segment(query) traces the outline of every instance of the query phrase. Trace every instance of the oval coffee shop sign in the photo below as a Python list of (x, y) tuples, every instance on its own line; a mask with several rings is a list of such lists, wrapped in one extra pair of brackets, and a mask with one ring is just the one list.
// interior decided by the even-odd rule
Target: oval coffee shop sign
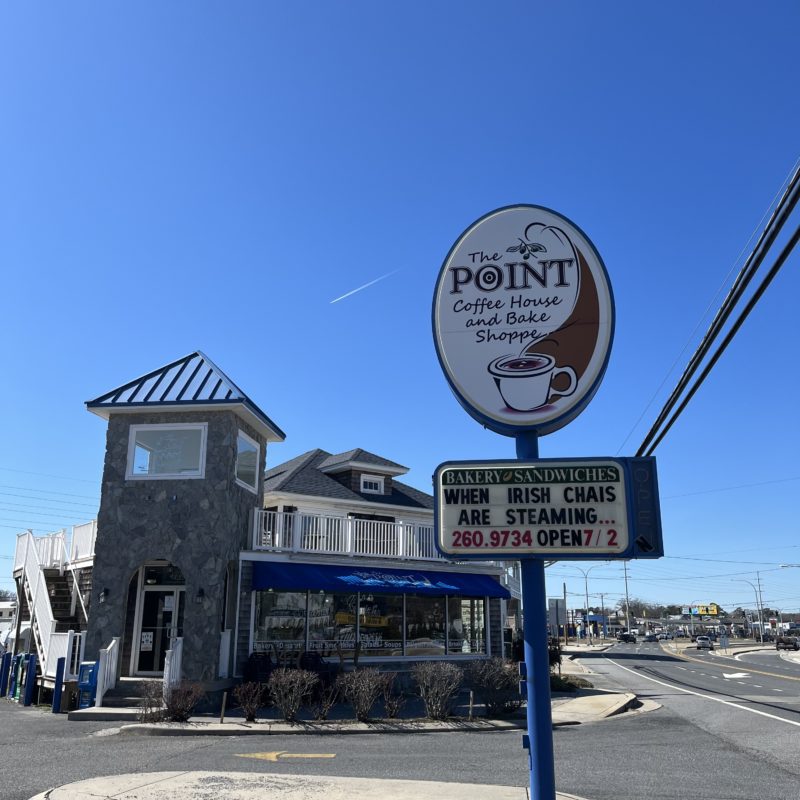
[(570, 221), (552, 210), (532, 205), (518, 205), (495, 210), (472, 224), (453, 245), (442, 267), (434, 294), (433, 325), (437, 353), (447, 378), (460, 403), (477, 420), (495, 432), (512, 436), (526, 429), (544, 435), (566, 425), (582, 411), (596, 391), (605, 370), (613, 336), (614, 308), (608, 277), (601, 258), (586, 235)]

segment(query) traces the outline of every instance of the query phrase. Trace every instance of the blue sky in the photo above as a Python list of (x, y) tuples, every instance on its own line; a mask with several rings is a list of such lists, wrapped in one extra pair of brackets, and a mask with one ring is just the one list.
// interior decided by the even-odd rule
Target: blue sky
[[(360, 446), (409, 466), (408, 482), (427, 490), (434, 467), (447, 459), (513, 458), (514, 440), (485, 431), (462, 410), (447, 387), (432, 346), (430, 309), (435, 281), (447, 251), (466, 225), (493, 208), (513, 203), (543, 204), (570, 217), (591, 237), (607, 265), (617, 304), (616, 337), (606, 377), (594, 401), (574, 423), (541, 441), (542, 457), (632, 455), (689, 357), (741, 261), (740, 254), (797, 159), (798, 102), (795, 34), (800, 18), (796, 3), (772, 3), (754, 14), (750, 3), (688, 5), (480, 3), (170, 3), (5, 4), (0, 12), (0, 168), (1, 358), (0, 555), (12, 556), (16, 531), (30, 526), (42, 533), (95, 516), (106, 426), (82, 406), (86, 400), (197, 349), (205, 350), (287, 433), (287, 441), (267, 452), (272, 465), (317, 446), (335, 453)], [(666, 559), (631, 564), (630, 594), (657, 602), (754, 604), (748, 581), (761, 569), (765, 603), (785, 609), (800, 608), (800, 570), (777, 568), (800, 560), (795, 501), (800, 484), (797, 450), (796, 302), (800, 280), (794, 255), (658, 452)], [(589, 589), (616, 601), (623, 591), (621, 563), (592, 569)], [(550, 568), (549, 593), (584, 592), (579, 571), (564, 564)], [(386, 278), (333, 304), (337, 298), (386, 274)]]

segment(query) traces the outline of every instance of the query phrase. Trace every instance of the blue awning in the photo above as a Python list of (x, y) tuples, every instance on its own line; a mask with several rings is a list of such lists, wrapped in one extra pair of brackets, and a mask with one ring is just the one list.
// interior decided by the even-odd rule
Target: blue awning
[(253, 561), (253, 588), (257, 590), (273, 589), (287, 591), (338, 591), (440, 595), (510, 598), (510, 594), (493, 576), (482, 574), (441, 572), (374, 568), (362, 568), (353, 565), (343, 566)]

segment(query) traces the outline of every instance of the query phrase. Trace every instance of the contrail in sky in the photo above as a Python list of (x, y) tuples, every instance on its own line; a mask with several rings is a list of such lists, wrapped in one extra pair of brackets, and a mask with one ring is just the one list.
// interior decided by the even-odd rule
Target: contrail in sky
[(355, 289), (350, 291), (345, 294), (330, 301), (331, 305), (369, 287), (382, 280), (398, 272), (400, 270), (395, 270), (391, 272), (383, 275)]

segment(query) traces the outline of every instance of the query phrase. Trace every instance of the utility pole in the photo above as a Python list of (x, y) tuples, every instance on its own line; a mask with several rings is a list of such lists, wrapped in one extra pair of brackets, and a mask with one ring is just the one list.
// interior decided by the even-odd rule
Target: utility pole
[(763, 646), (764, 640), (764, 609), (762, 592), (760, 580), (760, 572), (756, 570), (758, 590), (758, 597), (760, 608), (759, 612), (760, 618), (760, 633), (761, 643)]
[(588, 643), (592, 645), (592, 630), (589, 621), (589, 612), (588, 589), (588, 572), (584, 574), (585, 580), (585, 592), (586, 614), (584, 621), (584, 628), (586, 637), (588, 637)]
[(602, 639), (605, 640), (606, 636), (606, 619), (605, 614), (604, 593), (599, 593), (601, 600), (601, 623)]
[(630, 633), (630, 618), (629, 603), (628, 584), (627, 565), (627, 561), (624, 561), (623, 564), (624, 569), (625, 589), (625, 595), (626, 603), (625, 607), (626, 617), (626, 630)]
[(564, 643), (566, 647), (568, 644), (568, 624), (569, 624), (567, 608), (567, 589), (566, 584), (564, 581), (562, 584), (563, 589), (564, 617)]

